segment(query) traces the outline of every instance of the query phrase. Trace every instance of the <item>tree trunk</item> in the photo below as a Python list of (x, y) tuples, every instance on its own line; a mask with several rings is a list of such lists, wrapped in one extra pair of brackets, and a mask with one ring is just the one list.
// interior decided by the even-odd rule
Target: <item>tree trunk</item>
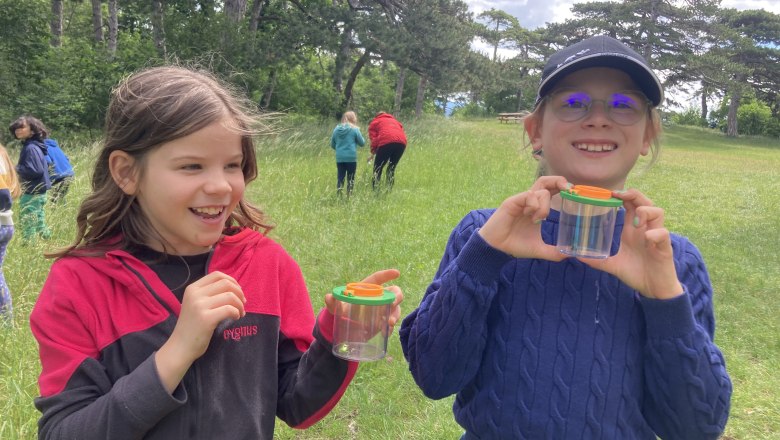
[(739, 107), (741, 99), (741, 90), (738, 86), (732, 93), (729, 105), (727, 120), (727, 133), (726, 133), (728, 137), (738, 137), (738, 130), (737, 111)]
[(167, 53), (165, 42), (164, 21), (163, 4), (163, 0), (152, 0), (152, 17), (153, 37), (155, 46), (157, 49), (159, 54), (165, 57)]
[(645, 28), (646, 36), (642, 51), (643, 56), (651, 66), (653, 65), (652, 56), (652, 50), (654, 37), (659, 14), (659, 0), (652, 0), (650, 8), (650, 21)]
[(103, 43), (102, 16), (102, 9), (101, 0), (92, 0), (92, 19), (94, 39), (96, 43)]
[(259, 25), (260, 17), (266, 4), (266, 0), (254, 0), (253, 7), (251, 12), (251, 16), (249, 28), (250, 32), (255, 33), (257, 30)]
[(403, 94), (404, 84), (407, 67), (401, 67), (399, 71), (398, 76), (395, 93), (393, 112), (394, 115), (398, 116), (400, 113)]
[(707, 105), (707, 101), (708, 93), (707, 87), (702, 81), (701, 100), (701, 117), (702, 121), (707, 122), (708, 109)]
[(349, 58), (352, 45), (352, 29), (350, 20), (345, 20), (343, 32), (341, 36), (341, 41), (339, 51), (336, 56), (333, 80), (333, 85), (338, 97), (343, 93), (343, 79), (344, 71), (346, 67), (346, 63)]
[(51, 0), (51, 8), (52, 16), (50, 26), (52, 36), (51, 43), (51, 47), (61, 47), (62, 43), (63, 25), (63, 5), (62, 0)]
[(225, 0), (224, 3), (225, 12), (229, 22), (238, 23), (244, 15), (246, 10), (246, 0)]
[(743, 93), (743, 86), (746, 81), (746, 74), (740, 73), (734, 76), (734, 80), (730, 85), (730, 100), (727, 118), (727, 136), (732, 137), (738, 136), (738, 128), (737, 113), (738, 109), (741, 104), (741, 100)]
[(264, 94), (262, 103), (261, 108), (265, 109), (269, 108), (272, 96), (274, 92), (275, 86), (277, 79), (277, 70), (273, 69), (270, 76), (269, 80), (269, 84)]
[(108, 0), (108, 11), (109, 15), (108, 30), (109, 30), (108, 37), (108, 52), (112, 58), (115, 56), (117, 47), (118, 27), (118, 13), (117, 0)]
[(417, 94), (415, 108), (415, 117), (420, 118), (422, 114), (422, 107), (428, 79), (426, 75), (422, 75), (418, 84)]
[(358, 60), (350, 73), (344, 92), (344, 98), (342, 102), (342, 105), (339, 111), (343, 111), (348, 108), (351, 103), (352, 99), (352, 91), (357, 77), (359, 73), (362, 68), (370, 58), (371, 52), (366, 49), (363, 54)]
[[(497, 40), (493, 48), (493, 57), (492, 61), (495, 63), (497, 59), (497, 50), (499, 45), (500, 37), (497, 37)], [(497, 19), (495, 26), (496, 37), (497, 36), (499, 35), (499, 23)]]
[[(519, 113), (523, 110), (522, 105), (523, 95), (523, 91), (522, 87), (518, 87), (516, 94), (516, 109), (515, 111)], [(526, 76), (527, 72), (527, 68), (524, 67), (520, 69), (520, 78), (524, 78)]]

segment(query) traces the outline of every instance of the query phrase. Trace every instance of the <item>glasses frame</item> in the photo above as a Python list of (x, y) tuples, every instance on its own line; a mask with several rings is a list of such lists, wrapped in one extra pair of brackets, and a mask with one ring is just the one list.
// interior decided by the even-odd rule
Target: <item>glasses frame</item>
[[(602, 103), (602, 107), (609, 120), (621, 126), (631, 126), (642, 120), (644, 114), (649, 116), (652, 106), (652, 102), (647, 98), (645, 94), (638, 90), (627, 89), (613, 92), (611, 95), (626, 93), (635, 94), (642, 98), (638, 101), (645, 107), (637, 112), (638, 117), (633, 122), (622, 122), (615, 119), (612, 113), (613, 107), (606, 105), (609, 99), (591, 99), (587, 105), (586, 110), (582, 115), (574, 119), (567, 119), (561, 117), (556, 106), (551, 106), (551, 110), (554, 116), (563, 122), (576, 122), (585, 118), (590, 115), (594, 104), (600, 102)], [(549, 104), (554, 96), (566, 91), (575, 92), (580, 92), (586, 95), (590, 98), (590, 94), (581, 90), (566, 87), (553, 90), (548, 95), (543, 98), (544, 104)]]

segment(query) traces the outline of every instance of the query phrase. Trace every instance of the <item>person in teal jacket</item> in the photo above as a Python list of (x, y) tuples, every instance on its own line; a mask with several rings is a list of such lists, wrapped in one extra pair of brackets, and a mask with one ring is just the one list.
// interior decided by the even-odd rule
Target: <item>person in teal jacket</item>
[(343, 116), (340, 124), (334, 128), (331, 138), (331, 146), (335, 151), (337, 167), (337, 193), (341, 195), (345, 177), (347, 181), (347, 196), (351, 194), (354, 184), (354, 180), (357, 163), (357, 148), (364, 146), (365, 141), (357, 124), (357, 117), (354, 111), (346, 111)]

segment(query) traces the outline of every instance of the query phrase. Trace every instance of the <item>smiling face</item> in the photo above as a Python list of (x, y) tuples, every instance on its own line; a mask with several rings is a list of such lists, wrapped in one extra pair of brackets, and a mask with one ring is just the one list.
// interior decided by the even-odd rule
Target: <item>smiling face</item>
[[(550, 105), (545, 105), (543, 113), (538, 116), (526, 119), (525, 127), (534, 150), (542, 149), (547, 175), (561, 175), (574, 184), (589, 185), (612, 189), (622, 189), (628, 174), (640, 156), (648, 154), (653, 138), (650, 119), (646, 114), (634, 124), (622, 125), (614, 122), (605, 111), (605, 106), (597, 103), (584, 118), (571, 122), (561, 121), (553, 112)], [(616, 93), (638, 88), (627, 74), (617, 69), (597, 67), (579, 70), (565, 77), (556, 85), (556, 89), (573, 89), (586, 94), (596, 100), (607, 100)]]
[[(164, 249), (170, 253), (180, 255), (192, 255), (207, 252), (220, 238), (226, 221), (243, 196), (246, 184), (242, 170), (243, 153), (240, 134), (225, 128), (224, 122), (217, 122), (191, 134), (163, 144), (145, 156), (143, 173), (132, 173), (131, 177), (119, 184), (127, 194), (135, 194), (143, 213), (152, 226), (172, 249)], [(155, 250), (163, 251), (163, 245), (156, 240), (151, 239), (146, 245)]]

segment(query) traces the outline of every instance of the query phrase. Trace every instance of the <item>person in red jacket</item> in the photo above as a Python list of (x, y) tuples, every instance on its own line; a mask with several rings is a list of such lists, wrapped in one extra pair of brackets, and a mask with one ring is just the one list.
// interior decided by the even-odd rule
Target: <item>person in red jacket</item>
[(368, 160), (369, 162), (374, 158), (374, 164), (372, 186), (375, 190), (379, 187), (381, 180), (383, 168), (387, 163), (387, 183), (388, 189), (391, 189), (394, 183), (394, 178), (395, 168), (403, 155), (407, 144), (407, 139), (401, 123), (390, 114), (383, 112), (379, 112), (369, 124), (368, 130), (370, 145), (371, 155)]
[[(283, 248), (266, 234), (271, 228), (264, 213), (246, 199), (245, 187), (258, 175), (253, 137), (264, 128), (247, 106), (209, 73), (176, 67), (157, 67), (133, 74), (114, 89), (106, 118), (105, 140), (92, 175), (92, 192), (81, 203), (76, 222), (76, 237), (71, 245), (49, 256), (57, 256), (30, 317), (31, 329), (38, 343), (42, 369), (39, 380), (40, 396), (33, 402), (41, 414), (38, 439), (241, 439), (272, 440), (276, 417), (294, 428), (306, 428), (321, 419), (336, 405), (359, 366), (332, 354), (335, 297), (325, 294), (325, 305), (316, 318), (300, 267)], [(400, 272), (390, 268), (367, 277), (364, 282), (381, 284), (397, 277)], [(389, 286), (396, 300), (387, 322), (392, 326), (400, 316), (401, 291), (397, 286)]]

